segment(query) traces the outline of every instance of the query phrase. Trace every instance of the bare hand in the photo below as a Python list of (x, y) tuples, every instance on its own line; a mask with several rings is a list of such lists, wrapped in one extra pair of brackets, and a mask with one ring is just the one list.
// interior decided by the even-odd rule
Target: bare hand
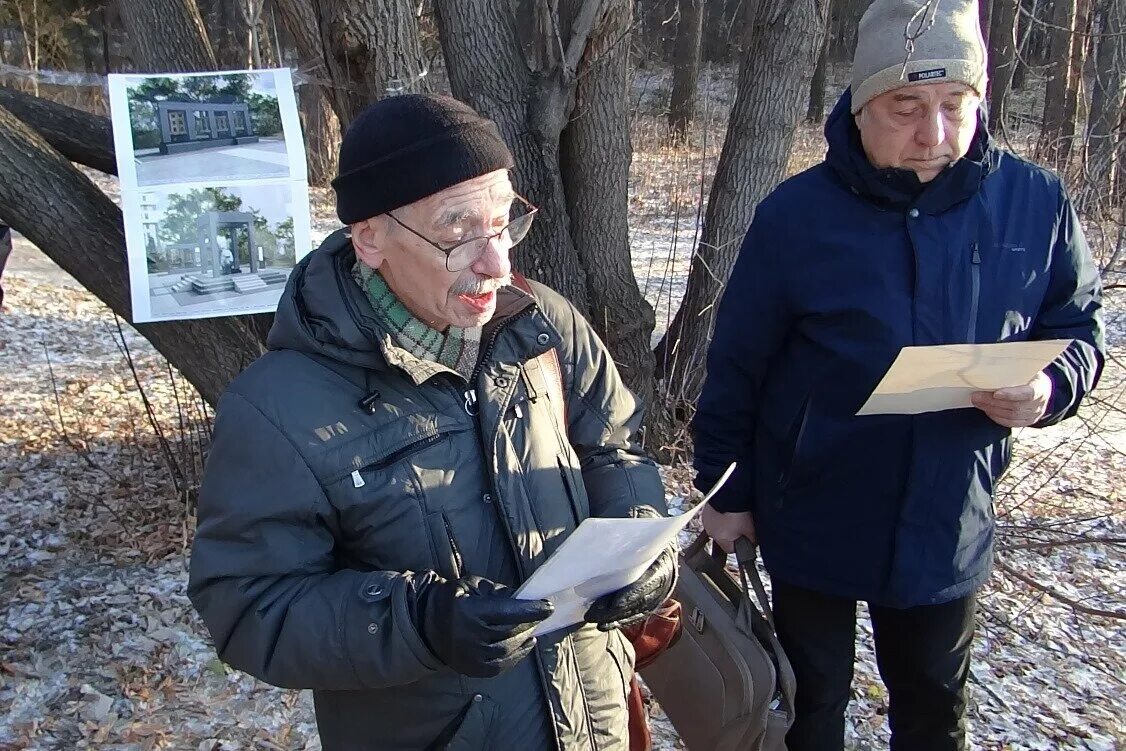
[(740, 537), (746, 537), (753, 543), (757, 543), (757, 538), (751, 512), (739, 512), (725, 513), (717, 511), (709, 504), (701, 513), (702, 523), (708, 535), (725, 551), (729, 553), (734, 552), (735, 541)]
[(991, 392), (976, 392), (971, 396), (973, 405), (982, 411), (997, 424), (1012, 428), (1030, 426), (1040, 421), (1044, 416), (1051, 398), (1053, 387), (1050, 377), (1042, 371), (1027, 384), (1014, 387), (1004, 388)]

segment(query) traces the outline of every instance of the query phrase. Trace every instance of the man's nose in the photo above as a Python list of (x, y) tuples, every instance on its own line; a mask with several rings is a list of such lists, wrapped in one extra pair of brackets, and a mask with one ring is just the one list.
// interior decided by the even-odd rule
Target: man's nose
[(923, 118), (916, 130), (915, 139), (918, 145), (928, 148), (933, 148), (943, 143), (945, 139), (945, 125), (941, 109), (936, 111)]
[(506, 235), (497, 235), (488, 239), (485, 247), (473, 265), (471, 270), (480, 275), (500, 279), (508, 276), (511, 272), (511, 265), (510, 256), (511, 242)]

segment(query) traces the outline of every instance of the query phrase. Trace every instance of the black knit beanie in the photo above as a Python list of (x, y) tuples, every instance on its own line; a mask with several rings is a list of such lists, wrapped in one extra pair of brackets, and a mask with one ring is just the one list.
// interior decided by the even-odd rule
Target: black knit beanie
[(352, 224), (412, 203), (454, 185), (496, 170), (513, 168), (514, 161), (495, 124), (456, 99), (437, 95), (408, 94), (383, 99), (367, 107), (350, 125), (341, 143), (337, 177), (331, 182), (337, 197), (337, 214), (343, 223)]

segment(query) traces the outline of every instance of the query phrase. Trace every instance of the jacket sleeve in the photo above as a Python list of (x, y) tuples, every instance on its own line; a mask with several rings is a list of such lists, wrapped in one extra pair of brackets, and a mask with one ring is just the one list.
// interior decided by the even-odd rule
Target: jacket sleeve
[(1082, 399), (1096, 384), (1104, 363), (1105, 349), (1103, 334), (1102, 292), (1100, 273), (1094, 261), (1075, 210), (1061, 186), (1059, 208), (1060, 220), (1051, 256), (1048, 286), (1045, 297), (1032, 328), (1031, 338), (1040, 340), (1057, 339), (1075, 339), (1046, 370), (1053, 383), (1053, 393), (1045, 416), (1036, 426), (1043, 427), (1057, 423), (1075, 414)]
[(764, 226), (769, 222), (761, 205), (745, 238), (719, 307), (707, 361), (707, 375), (691, 426), (694, 450), (695, 486), (707, 493), (732, 462), (737, 462), (736, 471), (712, 501), (712, 507), (723, 512), (748, 511), (752, 508), (754, 475), (752, 446), (760, 391), (770, 364), (783, 342), (790, 324), (782, 292), (782, 281), (777, 263), (780, 250)]
[(294, 446), (250, 401), (229, 390), (220, 403), (211, 447), (200, 492), (197, 528), (190, 565), (189, 597), (206, 624), (223, 662), (279, 687), (345, 690), (408, 684), (441, 667), (416, 632), (408, 614), (414, 584), (411, 576), (395, 572), (340, 570), (333, 564), (337, 521), (319, 483)]
[(586, 320), (569, 305), (571, 316), (571, 368), (564, 378), (567, 388), (568, 438), (580, 460), (583, 483), (587, 492), (592, 517), (624, 517), (646, 513), (642, 507), (653, 509), (663, 516), (667, 515), (663, 484), (655, 464), (634, 440), (642, 424), (644, 412), (641, 402), (625, 385), (606, 347)]

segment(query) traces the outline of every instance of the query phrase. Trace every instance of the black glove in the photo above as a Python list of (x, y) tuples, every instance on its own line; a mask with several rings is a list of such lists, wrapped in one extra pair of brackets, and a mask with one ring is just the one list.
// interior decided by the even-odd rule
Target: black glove
[(467, 577), (450, 581), (431, 575), (416, 580), (412, 614), (417, 629), (431, 651), (440, 661), (456, 672), (470, 677), (483, 678), (495, 677), (509, 669), (531, 652), (536, 640), (529, 634), (536, 624), (552, 614), (554, 607), (548, 600), (515, 600), (507, 587), (479, 577)]
[(606, 631), (631, 625), (641, 620), (660, 607), (671, 594), (675, 586), (678, 560), (675, 549), (667, 548), (635, 582), (615, 592), (604, 595), (595, 600), (585, 614), (585, 622), (597, 624), (599, 630)]

